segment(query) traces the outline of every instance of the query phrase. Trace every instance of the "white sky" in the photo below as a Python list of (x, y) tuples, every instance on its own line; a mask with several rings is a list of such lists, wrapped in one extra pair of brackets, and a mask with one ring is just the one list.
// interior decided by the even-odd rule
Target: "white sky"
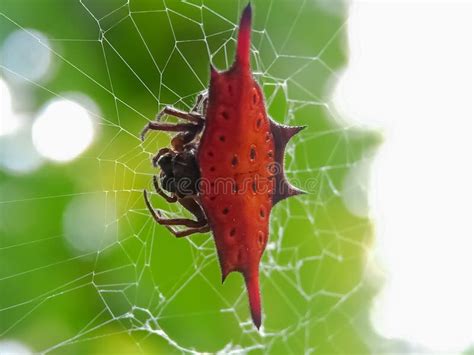
[(352, 5), (348, 24), (350, 53), (349, 65), (335, 91), (334, 104), (344, 117), (381, 130), (386, 140), (377, 155), (372, 174), (372, 186), (369, 190), (376, 227), (376, 260), (386, 272), (386, 282), (372, 309), (373, 327), (386, 338), (401, 338), (435, 351), (461, 352), (474, 342), (473, 325), (473, 314), (472, 171), (472, 7), (469, 2), (355, 1)]

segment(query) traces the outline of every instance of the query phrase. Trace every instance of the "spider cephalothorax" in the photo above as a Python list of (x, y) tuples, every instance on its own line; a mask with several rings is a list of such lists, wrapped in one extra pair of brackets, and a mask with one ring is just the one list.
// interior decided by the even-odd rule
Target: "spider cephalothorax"
[[(149, 123), (142, 133), (142, 140), (148, 130), (178, 132), (171, 142), (171, 148), (162, 148), (153, 159), (153, 164), (161, 169), (160, 178), (154, 177), (154, 189), (169, 202), (178, 202), (193, 214), (197, 219), (178, 218), (170, 219), (163, 218), (160, 212), (152, 207), (145, 190), (145, 203), (156, 222), (166, 226), (176, 237), (183, 237), (194, 233), (212, 231), (217, 250), (222, 273), (222, 281), (232, 271), (241, 272), (245, 278), (253, 321), (258, 328), (261, 323), (261, 313), (259, 283), (259, 264), (268, 239), (270, 210), (278, 201), (303, 192), (287, 182), (283, 168), (285, 146), (291, 137), (304, 127), (290, 127), (278, 124), (267, 116), (263, 93), (250, 72), (251, 8), (249, 4), (244, 11), (240, 25), (235, 61), (232, 67), (224, 72), (218, 72), (212, 65), (208, 96), (200, 95), (193, 109), (188, 113), (167, 106), (158, 116), (157, 121)], [(187, 123), (170, 124), (158, 122), (165, 113), (188, 121)], [(189, 228), (178, 231), (171, 228), (175, 225), (184, 226)], [(165, 193), (162, 188), (170, 193)]]

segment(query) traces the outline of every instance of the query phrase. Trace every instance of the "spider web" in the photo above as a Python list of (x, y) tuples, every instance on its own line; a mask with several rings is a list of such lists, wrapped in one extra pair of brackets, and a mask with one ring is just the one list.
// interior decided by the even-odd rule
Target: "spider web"
[[(369, 218), (350, 213), (344, 199), (354, 190), (365, 196), (365, 181), (347, 182), (348, 174), (366, 163), (376, 140), (369, 134), (340, 119), (331, 106), (330, 89), (345, 61), (345, 9), (342, 5), (329, 2), (293, 1), (256, 2), (252, 46), (252, 68), (264, 91), (269, 114), (280, 123), (309, 126), (288, 145), (286, 164), (288, 179), (310, 193), (281, 202), (272, 210), (270, 240), (260, 266), (264, 319), (260, 332), (251, 323), (246, 292), (240, 275), (233, 273), (222, 286), (214, 243), (209, 233), (175, 240), (166, 229), (154, 223), (143, 203), (143, 189), (152, 190), (153, 169), (149, 160), (159, 148), (170, 144), (168, 134), (151, 132), (142, 144), (137, 134), (166, 104), (189, 111), (197, 95), (207, 89), (209, 61), (222, 70), (232, 64), (238, 20), (244, 3), (215, 1), (69, 1), (71, 25), (66, 28), (47, 27), (51, 45), (44, 44), (60, 65), (57, 75), (75, 80), (45, 83), (24, 79), (43, 100), (64, 96), (66, 90), (82, 90), (95, 100), (102, 109), (96, 116), (100, 135), (93, 147), (71, 164), (50, 167), (50, 173), (37, 172), (43, 188), (39, 191), (10, 189), (12, 180), (4, 179), (0, 204), (5, 220), (15, 211), (52, 220), (52, 227), (37, 227), (34, 233), (12, 240), (14, 227), (4, 226), (0, 250), (5, 267), (0, 278), (0, 287), (5, 294), (0, 309), (2, 339), (20, 339), (37, 352), (97, 351), (166, 352), (216, 352), (235, 353), (251, 351), (302, 353), (319, 352), (342, 353), (368, 350), (364, 340), (366, 309), (372, 291), (364, 277), (372, 234)], [(78, 250), (70, 247), (62, 227), (64, 207), (74, 200), (92, 201), (101, 208), (102, 229), (94, 234), (98, 250)], [(15, 13), (2, 12), (0, 19), (7, 27), (34, 35), (27, 28), (32, 25)], [(167, 204), (155, 195), (152, 203), (169, 217), (187, 215), (179, 206)], [(84, 229), (89, 221), (82, 213), (72, 220)], [(52, 188), (47, 181), (57, 177), (67, 181)], [(48, 19), (37, 12), (39, 27)], [(24, 258), (34, 250), (36, 257)], [(4, 72), (16, 74), (2, 65)], [(28, 178), (16, 183), (28, 184)]]

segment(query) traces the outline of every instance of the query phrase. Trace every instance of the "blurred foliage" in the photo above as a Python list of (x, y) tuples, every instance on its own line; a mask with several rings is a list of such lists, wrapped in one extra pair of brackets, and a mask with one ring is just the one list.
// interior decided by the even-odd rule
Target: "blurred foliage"
[[(84, 92), (101, 108), (95, 144), (78, 159), (68, 164), (48, 163), (30, 175), (14, 175), (0, 171), (0, 291), (0, 338), (20, 340), (35, 351), (50, 349), (58, 353), (88, 353), (123, 352), (178, 353), (185, 349), (214, 352), (229, 346), (254, 349), (250, 352), (303, 353), (311, 348), (322, 353), (368, 353), (364, 339), (366, 311), (373, 291), (365, 281), (366, 253), (373, 239), (369, 220), (349, 214), (340, 195), (348, 170), (376, 146), (379, 137), (349, 127), (344, 121), (337, 122), (328, 102), (336, 71), (345, 65), (347, 53), (345, 45), (345, 8), (339, 4), (329, 11), (330, 2), (278, 1), (255, 1), (254, 44), (253, 66), (257, 80), (264, 86), (270, 115), (280, 122), (309, 126), (290, 148), (287, 163), (289, 178), (297, 184), (313, 179), (314, 183), (308, 195), (280, 203), (272, 213), (272, 247), (265, 253), (262, 266), (262, 288), (265, 336), (256, 332), (248, 322), (248, 307), (241, 276), (233, 273), (222, 286), (211, 236), (196, 235), (188, 240), (176, 240), (162, 227), (155, 225), (144, 208), (142, 189), (150, 187), (152, 168), (148, 158), (161, 146), (169, 144), (166, 134), (154, 134), (141, 146), (137, 136), (147, 119), (152, 119), (163, 105), (172, 104), (183, 109), (189, 108), (197, 93), (207, 88), (210, 56), (217, 67), (223, 69), (232, 63), (236, 25), (244, 2), (228, 1), (196, 1), (130, 0), (66, 0), (1, 0), (0, 43), (19, 27), (40, 30), (50, 39), (55, 67), (49, 80), (19, 87), (33, 98), (27, 109), (32, 114), (50, 99), (68, 92)], [(116, 239), (98, 252), (77, 252), (64, 239), (63, 214), (66, 207), (77, 195), (102, 195), (108, 205), (114, 206), (115, 216), (107, 216), (106, 224), (119, 226)], [(157, 198), (154, 206), (177, 213), (183, 212)], [(88, 220), (78, 220), (79, 227)]]

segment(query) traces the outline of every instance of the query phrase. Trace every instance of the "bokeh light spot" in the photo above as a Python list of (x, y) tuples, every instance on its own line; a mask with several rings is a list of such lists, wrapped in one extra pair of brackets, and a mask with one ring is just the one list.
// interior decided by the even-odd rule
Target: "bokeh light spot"
[(1, 136), (13, 133), (20, 125), (20, 122), (17, 116), (13, 113), (12, 108), (12, 99), (11, 95), (10, 90), (6, 82), (0, 78), (0, 136)]
[(116, 241), (118, 230), (116, 219), (115, 206), (108, 201), (104, 193), (99, 195), (87, 195), (75, 197), (66, 208), (63, 218), (63, 225), (64, 235), (69, 245), (76, 251), (80, 253), (85, 253), (97, 251), (102, 249)]
[(0, 166), (10, 172), (22, 174), (32, 172), (41, 166), (43, 159), (36, 150), (32, 142), (30, 127), (22, 127), (13, 134), (0, 138)]
[(61, 162), (67, 162), (77, 157), (89, 146), (93, 139), (94, 133), (94, 127), (92, 117), (84, 107), (73, 101), (62, 99), (58, 99), (50, 102), (37, 118), (33, 125), (32, 134), (34, 144), (39, 153), (43, 156), (49, 159)]
[(25, 345), (18, 341), (14, 340), (0, 340), (0, 354), (5, 355), (27, 355), (32, 354), (32, 351)]
[(33, 29), (22, 29), (14, 32), (9, 35), (5, 41), (1, 50), (2, 64), (8, 70), (4, 70), (5, 75), (11, 80), (20, 81), (27, 80), (36, 81), (44, 77), (51, 65), (51, 54), (50, 45), (47, 37), (42, 33)]

